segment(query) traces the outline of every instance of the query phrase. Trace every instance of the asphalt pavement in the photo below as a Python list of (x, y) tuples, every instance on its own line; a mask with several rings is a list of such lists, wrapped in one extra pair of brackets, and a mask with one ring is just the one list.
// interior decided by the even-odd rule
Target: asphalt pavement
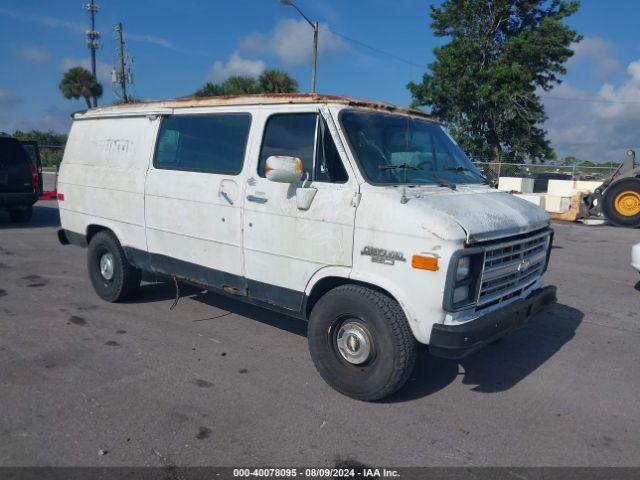
[(460, 361), (436, 359), (421, 349), (415, 372), (405, 388), (382, 403), (363, 403), (340, 395), (325, 384), (314, 369), (307, 350), (305, 323), (186, 286), (175, 310), (169, 310), (176, 294), (172, 285), (148, 279), (136, 301), (109, 305), (96, 296), (87, 278), (85, 250), (57, 243), (58, 213), (52, 202), (36, 205), (33, 220), (29, 225), (12, 225), (4, 212), (0, 212), (0, 466), (171, 466), (196, 465), (229, 466), (345, 465), (432, 466), (474, 465), (483, 466), (638, 466), (640, 459), (640, 275), (629, 266), (631, 245), (640, 241), (640, 231), (610, 227), (555, 223), (556, 239), (547, 281), (558, 286), (559, 304), (498, 343)]

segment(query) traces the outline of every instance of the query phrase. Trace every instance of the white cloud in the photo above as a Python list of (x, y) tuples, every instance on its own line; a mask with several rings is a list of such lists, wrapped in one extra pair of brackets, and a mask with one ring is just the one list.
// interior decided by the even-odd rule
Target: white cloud
[(600, 89), (598, 93), (598, 98), (603, 101), (612, 103), (602, 103), (597, 106), (597, 115), (604, 120), (611, 119), (622, 119), (624, 118), (637, 121), (640, 117), (640, 59), (630, 63), (627, 68), (628, 79), (617, 88), (610, 84), (604, 84)]
[(31, 61), (37, 63), (44, 63), (48, 61), (51, 57), (50, 52), (44, 49), (37, 47), (29, 46), (25, 46), (21, 49), (20, 53), (23, 59)]
[[(104, 62), (98, 61), (96, 63), (96, 69), (97, 79), (102, 85), (104, 90), (107, 90), (111, 82), (111, 74), (112, 66)], [(91, 70), (91, 62), (89, 58), (84, 58), (80, 59), (74, 58), (64, 58), (60, 64), (61, 69), (65, 71), (71, 68), (79, 66), (86, 68), (87, 70)]]
[(0, 14), (14, 18), (38, 23), (56, 28), (62, 28), (76, 32), (83, 32), (87, 29), (84, 25), (74, 22), (72, 22), (53, 17), (45, 16), (32, 15), (0, 7)]
[(567, 62), (567, 67), (571, 68), (581, 64), (589, 64), (593, 67), (593, 71), (601, 76), (606, 76), (619, 70), (620, 65), (617, 59), (613, 57), (612, 46), (609, 42), (599, 37), (590, 37), (586, 36), (581, 42), (572, 44), (571, 48), (574, 52), (574, 56)]
[[(6, 8), (0, 7), (0, 15), (4, 15), (16, 19), (24, 20), (45, 25), (49, 27), (64, 29), (76, 33), (85, 33), (88, 28), (87, 25), (54, 17), (46, 16), (32, 15)], [(182, 53), (194, 53), (200, 55), (205, 54), (201, 50), (195, 49), (185, 49), (178, 47), (168, 40), (162, 37), (147, 34), (131, 33), (125, 30), (124, 34), (125, 40), (129, 40), (143, 42), (169, 49)]]
[(568, 85), (560, 85), (549, 94), (542, 92), (543, 100), (549, 120), (544, 124), (553, 146), (561, 157), (572, 155), (582, 159), (598, 162), (622, 160), (625, 150), (629, 148), (640, 150), (640, 135), (637, 127), (640, 123), (640, 59), (628, 64), (626, 79), (617, 87), (607, 83), (601, 86), (596, 95)]
[(253, 60), (242, 58), (238, 52), (234, 52), (226, 63), (219, 60), (215, 61), (207, 77), (207, 79), (215, 83), (223, 82), (230, 77), (236, 75), (242, 75), (256, 77), (260, 75), (266, 68), (265, 62), (261, 60)]
[[(284, 65), (295, 65), (310, 61), (312, 53), (313, 30), (305, 20), (286, 19), (279, 22), (270, 34), (255, 33), (242, 39), (241, 44), (247, 50), (259, 53), (267, 53), (274, 54)], [(326, 24), (319, 24), (319, 31), (318, 48), (320, 53), (344, 49), (345, 45), (341, 38), (331, 32)]]
[(172, 42), (165, 38), (154, 35), (134, 33), (125, 31), (124, 34), (124, 38), (125, 42), (131, 40), (146, 43), (168, 49), (180, 53), (187, 53), (199, 55), (207, 55), (207, 52), (201, 49), (184, 48), (177, 46)]
[(160, 46), (165, 48), (172, 49), (176, 49), (173, 43), (164, 38), (152, 35), (124, 32), (125, 40), (131, 40), (144, 42)]

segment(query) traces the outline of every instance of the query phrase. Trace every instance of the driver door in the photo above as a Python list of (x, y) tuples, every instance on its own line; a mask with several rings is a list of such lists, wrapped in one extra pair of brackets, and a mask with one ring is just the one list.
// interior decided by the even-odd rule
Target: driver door
[[(244, 221), (244, 258), (249, 297), (256, 300), (297, 312), (301, 310), (306, 286), (314, 273), (326, 266), (352, 266), (353, 233), (356, 209), (351, 202), (358, 190), (357, 182), (347, 163), (336, 147), (336, 140), (329, 130), (329, 125), (317, 108), (293, 111), (289, 105), (280, 111), (273, 109), (263, 115), (263, 138), (256, 169), (247, 182)], [(301, 159), (309, 179), (306, 185), (318, 189), (308, 210), (297, 209), (296, 188), (302, 186), (302, 181), (290, 184), (272, 182), (265, 177), (266, 158), (274, 155), (293, 156)]]

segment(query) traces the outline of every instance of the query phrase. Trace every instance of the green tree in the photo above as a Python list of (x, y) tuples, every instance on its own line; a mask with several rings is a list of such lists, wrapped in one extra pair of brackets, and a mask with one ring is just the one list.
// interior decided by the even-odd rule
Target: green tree
[(87, 108), (91, 108), (91, 98), (98, 98), (102, 96), (103, 90), (102, 86), (88, 70), (82, 67), (73, 67), (64, 73), (63, 77), (59, 85), (59, 88), (65, 98), (70, 99), (84, 98), (87, 104)]
[(223, 83), (225, 94), (228, 95), (233, 95), (250, 94), (259, 93), (260, 87), (256, 79), (248, 76), (231, 76)]
[(434, 49), (436, 60), (431, 64), (421, 83), (409, 83), (408, 87), (413, 97), (413, 106), (428, 106), (431, 112), (449, 125), (456, 139), (465, 151), (475, 158), (499, 161), (502, 155), (521, 163), (527, 158), (542, 160), (553, 158), (553, 151), (541, 125), (546, 118), (543, 106), (536, 91), (550, 91), (565, 71), (564, 63), (573, 55), (570, 45), (583, 38), (562, 22), (579, 9), (579, 2), (574, 0), (446, 0), (438, 7), (431, 6), (431, 25), (436, 36), (450, 38), (449, 43)]
[(210, 82), (205, 83), (202, 88), (195, 92), (195, 96), (200, 97), (213, 96), (236, 95), (259, 93), (259, 84), (255, 78), (248, 76), (232, 76), (222, 83), (214, 84)]
[(67, 135), (50, 131), (45, 132), (36, 130), (25, 132), (18, 130), (12, 136), (20, 141), (38, 141), (41, 160), (44, 167), (49, 167), (59, 165), (62, 159), (64, 149), (67, 139)]
[(222, 84), (214, 84), (210, 82), (206, 82), (203, 86), (194, 93), (194, 97), (201, 97), (220, 96), (225, 95)]
[(257, 79), (249, 76), (234, 76), (230, 77), (224, 82), (215, 84), (210, 82), (205, 83), (202, 87), (193, 94), (197, 97), (251, 94), (270, 93), (288, 93), (297, 92), (297, 82), (285, 72), (280, 70), (265, 70)]
[(298, 91), (298, 85), (296, 80), (292, 78), (289, 74), (281, 70), (273, 69), (271, 70), (266, 70), (259, 76), (258, 81), (260, 85), (261, 93), (294, 93)]
[(582, 160), (574, 156), (567, 156), (559, 163), (562, 165), (571, 165), (578, 164), (582, 162)]

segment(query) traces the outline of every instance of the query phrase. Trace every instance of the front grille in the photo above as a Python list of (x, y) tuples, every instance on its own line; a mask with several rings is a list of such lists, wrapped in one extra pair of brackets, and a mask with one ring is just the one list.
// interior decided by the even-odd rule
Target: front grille
[(485, 308), (518, 295), (522, 291), (534, 283), (542, 274), (545, 267), (551, 232), (549, 229), (542, 232), (535, 232), (527, 236), (522, 236), (512, 240), (500, 241), (486, 246), (484, 265), (477, 305), (478, 309)]

